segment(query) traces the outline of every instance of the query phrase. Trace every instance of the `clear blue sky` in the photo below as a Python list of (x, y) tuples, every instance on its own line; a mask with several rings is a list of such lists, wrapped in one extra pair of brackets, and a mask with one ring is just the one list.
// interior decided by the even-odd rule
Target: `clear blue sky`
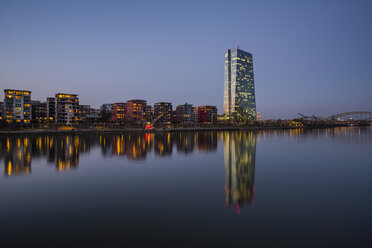
[(372, 110), (372, 1), (264, 1), (107, 1), (38, 1), (0, 0), (0, 88), (32, 89), (32, 98), (42, 100), (59, 92), (75, 93), (79, 94), (81, 104), (89, 104), (96, 108), (101, 104), (138, 98), (147, 100), (151, 104), (160, 101), (169, 101), (176, 105), (186, 102), (196, 105), (217, 105), (221, 114), (223, 104), (224, 58), (225, 49), (233, 47), (239, 42), (240, 48), (253, 54), (256, 91), (257, 110), (265, 117), (276, 118), (296, 117), (297, 113), (325, 115), (354, 110)]

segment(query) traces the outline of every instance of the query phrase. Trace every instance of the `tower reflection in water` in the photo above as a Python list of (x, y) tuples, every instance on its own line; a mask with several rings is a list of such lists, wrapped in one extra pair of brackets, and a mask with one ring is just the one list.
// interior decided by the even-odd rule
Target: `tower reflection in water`
[(240, 208), (242, 204), (246, 205), (254, 202), (254, 180), (255, 168), (256, 146), (256, 142), (257, 134), (252, 132), (244, 131), (239, 132), (226, 132), (223, 134), (224, 148), (225, 176), (225, 193), (226, 197), (225, 201), (226, 207), (237, 210), (238, 214), (240, 214)]

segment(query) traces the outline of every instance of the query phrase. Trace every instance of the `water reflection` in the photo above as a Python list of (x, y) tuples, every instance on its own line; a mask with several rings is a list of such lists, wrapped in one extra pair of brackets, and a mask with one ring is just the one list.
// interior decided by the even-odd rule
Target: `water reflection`
[(252, 132), (243, 132), (228, 132), (224, 133), (224, 150), (225, 172), (225, 191), (226, 197), (225, 201), (226, 207), (237, 210), (238, 214), (240, 214), (240, 208), (242, 204), (246, 205), (254, 202), (254, 177), (255, 171), (256, 149), (256, 140), (257, 134)]
[(148, 153), (154, 152), (155, 156), (171, 156), (175, 147), (178, 153), (187, 154), (191, 154), (196, 150), (204, 152), (216, 151), (217, 147), (217, 132), (201, 132), (199, 133), (189, 132), (183, 133), (164, 133), (160, 134), (146, 133), (131, 133), (116, 135), (62, 135), (48, 136), (42, 135), (38, 136), (16, 137), (0, 137), (0, 158), (4, 158), (5, 175), (9, 176), (18, 175), (23, 175), (31, 173), (31, 157), (36, 158), (44, 157), (49, 165), (54, 165), (58, 171), (63, 171), (78, 168), (80, 154), (84, 153), (88, 153), (95, 147), (99, 147), (103, 156), (108, 156), (125, 157), (130, 160), (143, 160), (147, 158)]
[[(337, 128), (339, 129), (241, 131), (221, 132), (178, 132), (147, 134), (143, 133), (94, 135), (68, 135), (0, 136), (0, 194), (4, 200), (0, 206), (1, 232), (6, 241), (13, 242), (11, 247), (26, 247), (30, 242), (43, 243), (55, 240), (69, 244), (86, 242), (105, 247), (115, 243), (137, 246), (150, 246), (162, 239), (166, 239), (167, 244), (175, 243), (186, 234), (190, 241), (184, 246), (191, 247), (203, 244), (225, 247), (233, 245), (246, 244), (248, 239), (252, 246), (289, 246), (299, 244), (310, 236), (319, 238), (310, 245), (311, 248), (322, 242), (331, 245), (354, 247), (365, 247), (369, 240), (369, 215), (371, 179), (371, 154), (372, 128)], [(262, 239), (268, 234), (273, 235), (271, 239)], [(340, 236), (349, 238), (339, 240)]]
[(1, 142), (2, 154), (4, 154), (4, 161), (5, 175), (9, 176), (16, 175), (22, 175), (31, 173), (31, 152), (30, 154), (31, 148), (29, 138), (17, 138), (11, 139), (7, 138), (5, 142)]
[(170, 156), (175, 150), (180, 154), (190, 155), (195, 151), (204, 152), (213, 152), (217, 151), (218, 140), (223, 140), (226, 176), (226, 205), (239, 208), (240, 204), (253, 202), (255, 157), (256, 143), (267, 136), (274, 137), (286, 136), (290, 139), (315, 139), (320, 136), (340, 142), (351, 142), (357, 139), (359, 142), (372, 143), (371, 127), (361, 128), (351, 128), (343, 127), (338, 128), (303, 130), (305, 129), (281, 130), (267, 130), (256, 132), (245, 131), (223, 132), (175, 132), (151, 134), (145, 133), (136, 133), (97, 135), (60, 135), (48, 136), (44, 135), (34, 136), (0, 136), (0, 159), (4, 159), (4, 174), (7, 176), (31, 174), (31, 159), (44, 157), (49, 165), (55, 166), (58, 171), (63, 171), (78, 168), (79, 158), (82, 153), (89, 153), (91, 149), (96, 147), (100, 149), (102, 156), (109, 156), (124, 157), (130, 160), (145, 160), (148, 154), (153, 152), (155, 156), (165, 157)]

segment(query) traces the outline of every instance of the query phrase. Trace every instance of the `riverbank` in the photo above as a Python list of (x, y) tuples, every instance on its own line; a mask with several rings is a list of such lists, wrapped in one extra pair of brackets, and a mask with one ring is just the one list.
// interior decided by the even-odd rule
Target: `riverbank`
[(69, 135), (74, 134), (78, 135), (97, 134), (109, 134), (132, 133), (153, 133), (176, 132), (188, 132), (211, 131), (234, 131), (245, 130), (249, 131), (268, 130), (298, 129), (330, 128), (340, 127), (344, 127), (348, 125), (327, 125), (323, 126), (301, 127), (277, 127), (273, 126), (265, 127), (260, 126), (246, 127), (201, 127), (179, 128), (157, 129), (147, 130), (139, 128), (112, 129), (67, 129), (39, 129), (17, 130), (1, 130), (0, 135), (63, 135)]

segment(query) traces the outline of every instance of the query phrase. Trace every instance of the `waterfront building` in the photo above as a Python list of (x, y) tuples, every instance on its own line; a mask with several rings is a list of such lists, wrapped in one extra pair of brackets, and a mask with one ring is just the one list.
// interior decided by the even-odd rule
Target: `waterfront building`
[(120, 122), (124, 121), (127, 115), (127, 104), (122, 102), (117, 102), (119, 103), (113, 103), (112, 106), (111, 111), (112, 109), (112, 116), (111, 118), (113, 122)]
[(261, 115), (258, 111), (256, 114), (256, 120), (260, 121), (261, 119)]
[(198, 123), (198, 107), (193, 107), (193, 115), (192, 119), (193, 117), (193, 122), (196, 123)]
[(154, 104), (154, 118), (156, 118), (161, 115), (162, 115), (159, 122), (163, 124), (164, 125), (170, 125), (172, 122), (172, 104), (169, 102), (159, 102)]
[(238, 113), (245, 112), (249, 114), (254, 121), (256, 118), (256, 114), (255, 91), (253, 71), (253, 65), (252, 54), (242, 50), (238, 48), (235, 48), (226, 50), (225, 55), (225, 69), (224, 92), (224, 104), (223, 111), (230, 119), (234, 113)]
[(134, 100), (130, 100), (126, 102), (127, 108), (127, 119), (129, 122), (136, 123), (142, 123), (144, 120), (144, 106), (148, 105), (146, 104), (148, 103), (144, 100), (140, 100), (136, 99)]
[(48, 97), (47, 100), (46, 104), (47, 108), (47, 119), (50, 121), (54, 121), (55, 119), (55, 98), (52, 97)]
[(179, 123), (178, 119), (177, 118), (177, 114), (176, 110), (172, 110), (171, 118), (172, 116), (171, 122), (174, 123)]
[(5, 96), (4, 101), (4, 111), (3, 115), (5, 120), (9, 122), (18, 122), (29, 123), (31, 119), (31, 91), (21, 90), (5, 89), (4, 92)]
[(1, 122), (4, 118), (3, 116), (4, 110), (4, 103), (2, 102), (0, 102), (0, 120)]
[(79, 118), (81, 121), (85, 121), (87, 117), (87, 115), (90, 115), (90, 105), (79, 105)]
[(45, 102), (35, 101), (31, 101), (31, 111), (32, 121), (43, 122), (47, 121), (47, 103)]
[(186, 104), (178, 105), (176, 108), (176, 118), (178, 123), (186, 124), (190, 124), (194, 123), (193, 112), (193, 106), (192, 104), (184, 103)]
[(196, 119), (198, 124), (215, 124), (217, 121), (217, 110), (216, 106), (212, 106), (206, 105), (204, 106), (200, 106), (195, 108), (196, 110)]
[(153, 109), (151, 105), (145, 105), (144, 107), (144, 111), (143, 118), (145, 122), (150, 123), (153, 119)]
[(55, 123), (60, 124), (66, 124), (68, 125), (75, 124), (79, 123), (79, 102), (78, 95), (74, 94), (57, 93), (55, 96), (55, 111), (56, 109), (55, 116)]
[(90, 108), (90, 115), (97, 115), (98, 116), (100, 112), (100, 109), (92, 108)]

